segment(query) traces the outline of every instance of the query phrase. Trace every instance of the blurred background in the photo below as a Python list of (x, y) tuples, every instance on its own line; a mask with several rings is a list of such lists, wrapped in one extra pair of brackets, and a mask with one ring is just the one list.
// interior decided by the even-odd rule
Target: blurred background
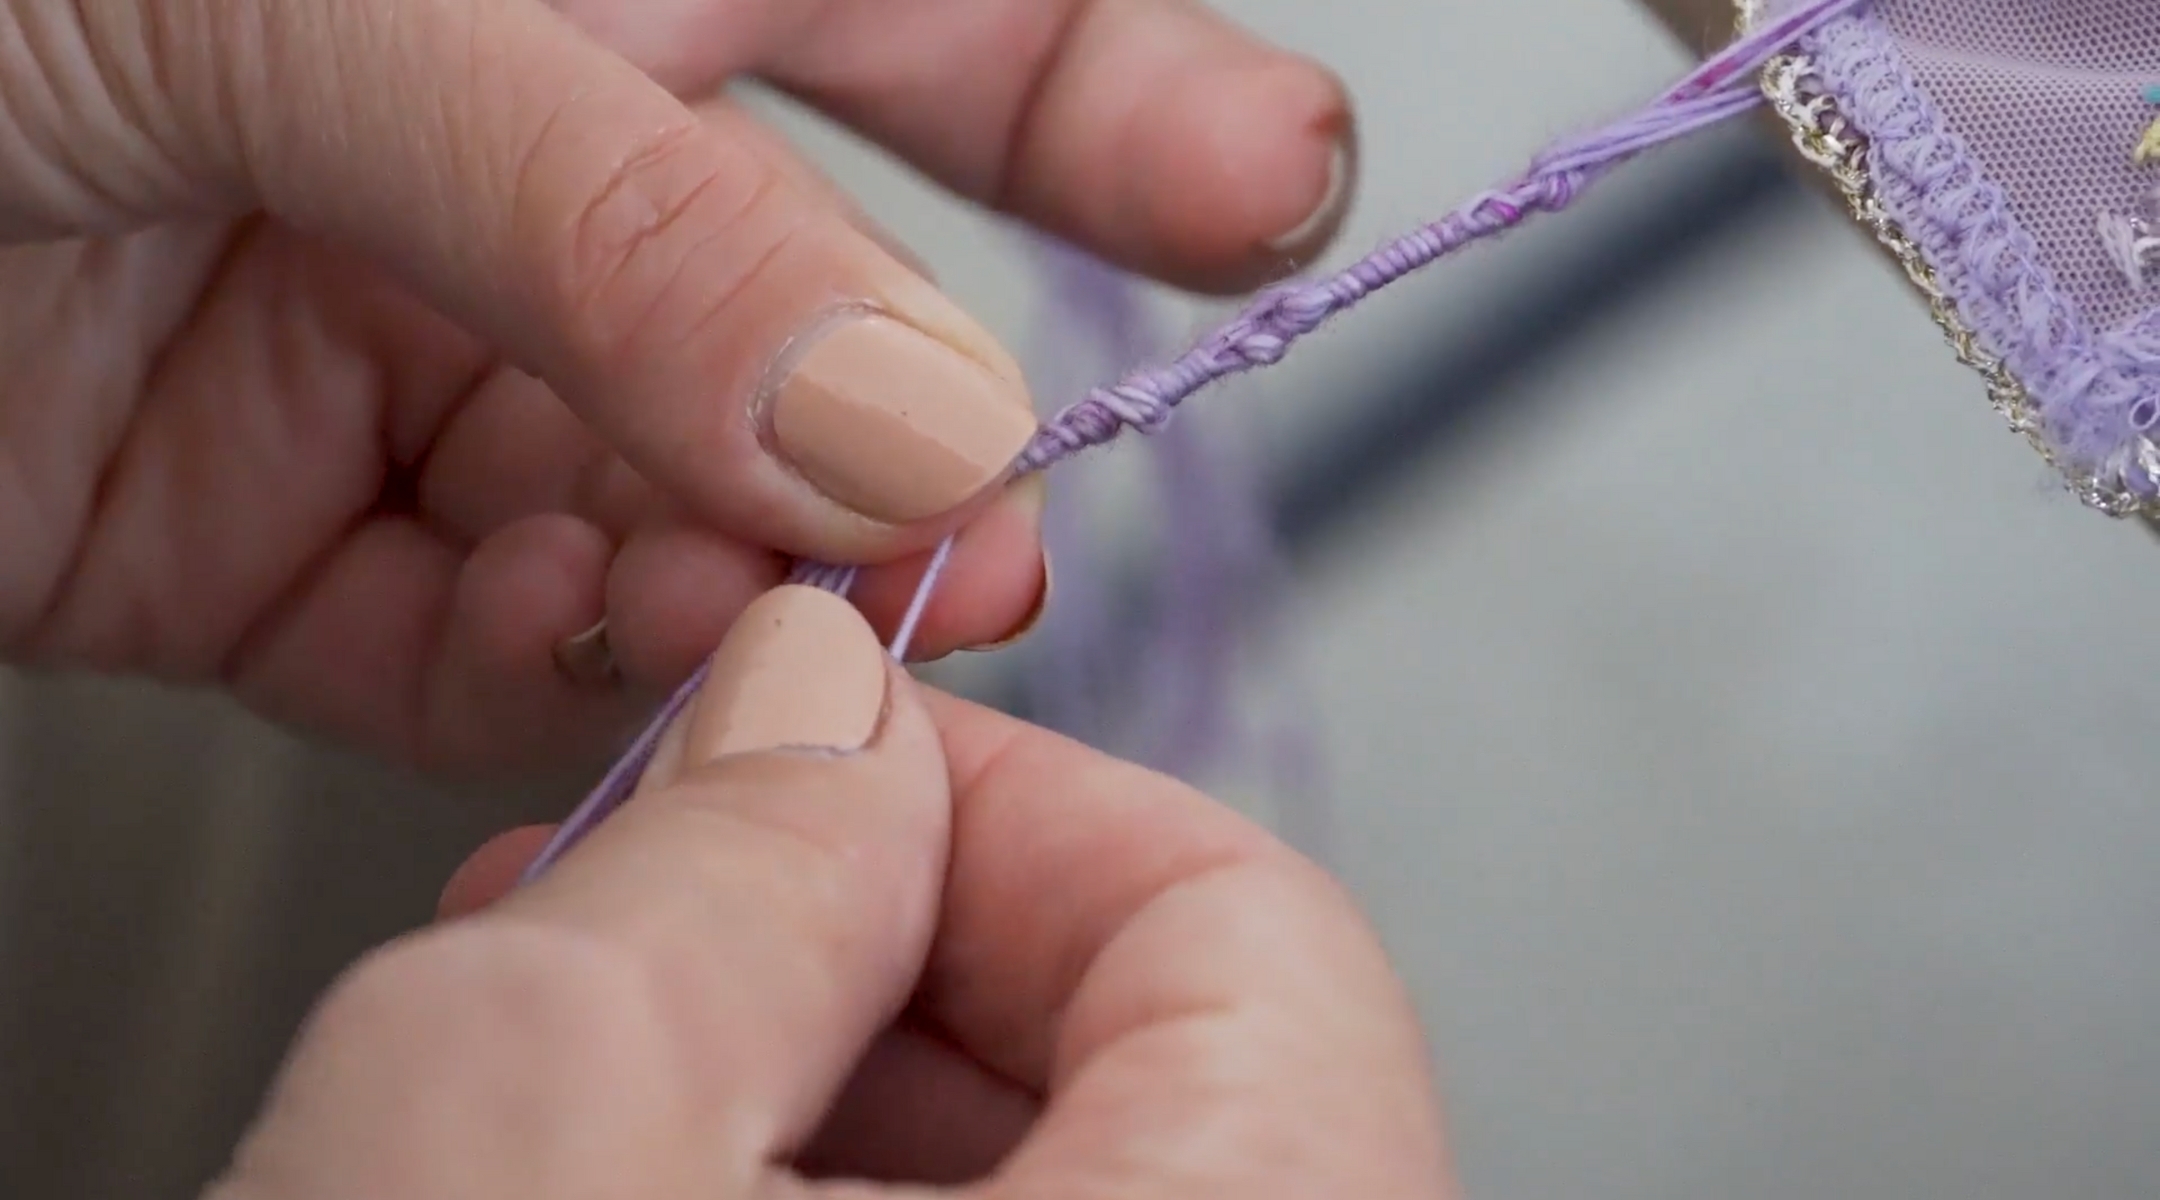
[[(2146, 629), (2160, 581), (2160, 542), (2076, 507), (1996, 417), (1902, 284), (1833, 207), (1800, 186), (1761, 130), (1730, 130), (1637, 163), (1578, 213), (1447, 265), (1343, 320), (1260, 381), (1197, 399), (1194, 425), (1248, 441), (1289, 573), (1267, 669), (1290, 677), (1316, 747), (1327, 856), (1374, 912), (1429, 1019), (1469, 1193), (1484, 1200), (1815, 1200), (1826, 1195), (2096, 1200), (2160, 1194), (2160, 795), (2158, 638)], [(96, 681), (15, 678), (0, 700), (0, 1196), (122, 1200), (190, 1195), (220, 1164), (308, 1002), (355, 953), (425, 919), (450, 868), (495, 829), (564, 810), (585, 778), (500, 794), (453, 794), (264, 728), (215, 699)], [(1237, 17), (1338, 67), (1361, 103), (1365, 188), (1337, 261), (1501, 178), (1545, 139), (1643, 100), (1686, 64), (1652, 20), (1621, 0), (1219, 1)], [(1017, 234), (930, 193), (877, 155), (775, 105), (778, 118), (938, 268), (952, 292), (1019, 344), (1039, 317), (1040, 282)], [(1162, 296), (1157, 311), (1174, 337), (1221, 310)], [(1011, 695), (1013, 664), (994, 658), (955, 685)]]

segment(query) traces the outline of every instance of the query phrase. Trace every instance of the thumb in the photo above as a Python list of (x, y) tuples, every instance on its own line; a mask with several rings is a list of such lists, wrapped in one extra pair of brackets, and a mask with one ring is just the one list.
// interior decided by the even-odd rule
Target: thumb
[(939, 738), (910, 685), (853, 607), (824, 591), (786, 586), (755, 601), (724, 641), (699, 701), (672, 731), (643, 791), (547, 875), (476, 917), (435, 927), (381, 951), (352, 970), (314, 1013), (219, 1196), (260, 1196), (765, 1195), (744, 1183), (801, 1148), (877, 1033), (895, 1018), (914, 986), (936, 923), (949, 839), (950, 801)]
[(998, 484), (1035, 425), (1017, 366), (984, 329), (770, 160), (736, 108), (697, 113), (536, 0), (120, 0), (65, 6), (5, 0), (31, 22), (81, 20), (76, 36), (32, 39), (84, 59), (43, 69), (80, 87), (86, 74), (110, 97), (94, 110), (137, 115), (130, 132), (66, 157), (111, 160), (116, 178), (140, 183), (152, 163), (177, 159), (191, 182), (190, 210), (207, 194), (237, 212), (252, 208), (368, 252), (556, 391), (642, 474), (698, 517), (735, 536), (793, 554), (842, 561), (878, 560), (931, 544)]
[(688, 1068), (732, 1081), (736, 1102), (757, 1108), (783, 1139), (809, 1133), (873, 1036), (897, 1015), (917, 981), (937, 923), (951, 832), (951, 799), (941, 741), (908, 676), (892, 663), (865, 619), (847, 601), (822, 590), (789, 584), (764, 595), (744, 611), (712, 658), (709, 677), (695, 703), (663, 738), (636, 796), (553, 869), (477, 918), (567, 927), (620, 944), (683, 987), (678, 1011), (696, 1014), (710, 1062)]

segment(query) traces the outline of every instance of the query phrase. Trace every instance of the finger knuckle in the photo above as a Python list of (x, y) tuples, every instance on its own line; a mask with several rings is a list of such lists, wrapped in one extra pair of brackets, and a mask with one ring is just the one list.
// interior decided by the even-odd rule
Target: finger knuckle
[(756, 846), (756, 854), (730, 853), (729, 859), (749, 858), (761, 864), (775, 881), (785, 881), (789, 895), (799, 902), (798, 919), (818, 923), (845, 913), (855, 877), (856, 856), (832, 837), (830, 831), (812, 827), (770, 808), (715, 804), (706, 807), (711, 819), (728, 825), (732, 840), (739, 846)]
[[(636, 1014), (651, 1007), (648, 973), (629, 954), (602, 941), (546, 927), (476, 921), (408, 935), (367, 954), (337, 979), (318, 1007), (312, 1023), (323, 1034), (372, 1040), (390, 1038), (415, 1050), (414, 1061), (448, 1066), (477, 1056), (522, 1064), (520, 1072), (574, 1072), (579, 1048), (592, 1048), (604, 1030), (637, 1026)], [(516, 1051), (536, 1047), (561, 1048), (561, 1054), (531, 1055)]]
[[(777, 181), (753, 161), (729, 151), (693, 119), (656, 129), (569, 193), (576, 197), (566, 222), (567, 240), (555, 289), (568, 328), (579, 332), (587, 355), (610, 362), (646, 344), (675, 339), (714, 310), (725, 307), (772, 249), (773, 233), (759, 234), (757, 218)], [(549, 123), (553, 138), (568, 141), (577, 122), (563, 117)], [(537, 168), (527, 189), (546, 188)], [(536, 161), (545, 161), (553, 151), (536, 150)]]
[(0, 47), (14, 52), (0, 73), (0, 230), (40, 234), (131, 229), (145, 213), (197, 191), (195, 175), (215, 147), (180, 135), (194, 97), (167, 84), (179, 72), (172, 53), (175, 26), (185, 34), (204, 26), (203, 3), (158, 5), (0, 4)]
[(682, 799), (694, 813), (717, 827), (711, 845), (728, 847), (707, 864), (716, 888), (776, 898), (766, 909), (773, 930), (823, 961), (844, 961), (866, 950), (864, 913), (890, 906), (889, 898), (906, 892), (889, 877), (890, 863), (847, 828), (834, 821), (814, 796), (775, 795), (776, 803), (745, 804), (737, 797), (689, 789)]
[[(639, 1136), (695, 1124), (703, 1111), (691, 1102), (704, 1094), (685, 1048), (696, 1028), (665, 1009), (657, 972), (626, 947), (597, 934), (537, 921), (477, 918), (401, 939), (365, 957), (336, 982), (312, 1016), (288, 1067), (288, 1087), (395, 1088), (395, 1097), (425, 1095), (430, 1107), (384, 1117), (391, 1122), (424, 1121), (426, 1112), (457, 1111), (478, 1115), (468, 1131), (484, 1156), (489, 1142), (529, 1148), (602, 1126)], [(380, 1055), (396, 1061), (395, 1071), (352, 1074), (355, 1061)]]

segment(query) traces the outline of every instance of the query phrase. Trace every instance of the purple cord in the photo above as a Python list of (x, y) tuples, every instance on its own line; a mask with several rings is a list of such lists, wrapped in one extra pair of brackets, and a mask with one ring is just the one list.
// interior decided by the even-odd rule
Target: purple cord
[(1147, 434), (1164, 425), (1180, 402), (1211, 382), (1280, 361), (1291, 344), (1376, 291), (1471, 243), (1512, 230), (1535, 213), (1562, 211), (1605, 172), (1641, 152), (1745, 112), (1763, 101), (1752, 72), (1798, 37), (1821, 24), (1860, 6), (1865, 0), (1814, 0), (1711, 58), (1642, 112), (1581, 139), (1551, 147), (1521, 179), (1472, 199), (1440, 219), (1397, 238), (1332, 277), (1269, 288), (1232, 321), (1166, 366), (1133, 374), (1114, 386), (1099, 388), (1051, 419), (1019, 456), (1018, 474), (1041, 470), (1089, 448), (1109, 442), (1131, 427)]
[[(1141, 595), (1115, 597), (1126, 609), (1113, 615), (1104, 577), (1110, 565), (1070, 515), (1085, 508), (1086, 493), (1065, 492), (1051, 500), (1044, 527), (1045, 546), (1056, 562), (1064, 605), (1046, 619), (1024, 668), (1035, 721), (1104, 750), (1194, 782), (1223, 765), (1253, 760), (1230, 713), (1230, 685), (1251, 626), (1275, 606), (1273, 544), (1257, 494), (1196, 426), (1177, 422), (1146, 442), (1161, 520), (1156, 543), (1146, 548), (1138, 565), (1150, 572)], [(1037, 235), (1030, 244), (1045, 276), (1049, 312), (1041, 324), (1042, 342), (1032, 355), (1051, 389), (1087, 382), (1104, 362), (1120, 370), (1159, 356), (1163, 347), (1131, 277), (1072, 247)]]
[[(1749, 111), (1763, 100), (1755, 72), (1810, 31), (1861, 8), (1868, 0), (1813, 0), (1761, 25), (1703, 63), (1644, 109), (1596, 132), (1549, 147), (1518, 180), (1474, 197), (1440, 219), (1398, 237), (1335, 275), (1266, 289), (1236, 317), (1164, 367), (1137, 371), (1115, 385), (1099, 387), (1046, 422), (1014, 463), (1013, 477), (1031, 474), (1113, 440), (1130, 428), (1149, 435), (1167, 424), (1179, 403), (1212, 382), (1279, 362), (1293, 343), (1373, 293), (1465, 246), (1512, 230), (1534, 214), (1562, 212), (1607, 171), (1650, 149)], [(560, 828), (523, 876), (534, 879), (627, 798), (668, 724), (683, 710), (705, 675), (701, 666)], [(845, 594), (854, 577), (854, 569), (798, 562), (790, 580)], [(902, 633), (910, 635), (941, 575), (952, 541), (946, 539), (919, 584)]]
[[(1032, 641), (1022, 673), (1033, 720), (1101, 749), (1112, 749), (1118, 740), (1111, 731), (1120, 706), (1106, 684), (1127, 654), (1133, 630), (1111, 610), (1110, 564), (1084, 518), (1090, 480), (1048, 497), (1042, 532), (1045, 551), (1056, 563), (1061, 604), (1048, 614)], [(1131, 279), (1093, 257), (1037, 233), (1026, 242), (1043, 280), (1046, 311), (1036, 319), (1025, 361), (1039, 391), (1081, 392), (1102, 375), (1151, 360), (1161, 354)], [(1145, 444), (1159, 456), (1164, 444), (1158, 440)]]
[[(635, 790), (666, 731), (688, 707), (709, 675), (710, 659), (704, 660), (676, 689), (629, 747), (553, 835), (521, 875), (520, 885), (531, 882), (621, 806)], [(844, 597), (850, 591), (856, 575), (855, 567), (836, 567), (804, 561), (792, 569), (788, 582), (818, 587)], [(920, 588), (893, 648), (896, 657), (903, 655), (929, 591)], [(942, 568), (949, 539), (933, 559), (927, 578)]]

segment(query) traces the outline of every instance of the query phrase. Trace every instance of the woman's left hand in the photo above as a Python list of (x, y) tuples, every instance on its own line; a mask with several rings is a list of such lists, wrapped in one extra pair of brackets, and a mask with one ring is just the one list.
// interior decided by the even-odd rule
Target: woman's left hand
[[(1177, 284), (1242, 290), (1307, 255), (1334, 230), (1348, 178), (1348, 100), (1324, 70), (1246, 35), (1191, 0), (566, 0), (0, 0), (0, 652), (0, 660), (221, 684), (265, 714), (425, 767), (516, 766), (595, 749), (631, 710), (598, 666), (612, 665), (640, 693), (672, 687), (793, 556), (875, 565), (855, 593), (872, 616), (892, 620), (930, 546), (966, 531), (917, 646), (932, 654), (1003, 639), (1041, 600), (1040, 493), (997, 477), (1030, 430), (1025, 390), (1004, 350), (888, 248), (852, 204), (720, 89), (751, 74), (807, 99), (957, 191)], [(762, 428), (798, 350), (843, 311), (893, 316), (824, 360), (792, 435)], [(605, 619), (607, 655), (576, 637)]]

